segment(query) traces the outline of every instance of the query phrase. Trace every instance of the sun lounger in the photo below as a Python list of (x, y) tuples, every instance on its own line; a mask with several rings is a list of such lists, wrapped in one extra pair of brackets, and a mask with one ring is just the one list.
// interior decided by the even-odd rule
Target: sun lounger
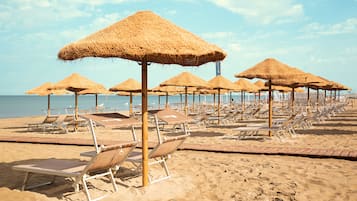
[(31, 131), (40, 130), (44, 131), (46, 127), (47, 126), (48, 126), (55, 122), (60, 117), (57, 115), (48, 115), (50, 116), (46, 116), (44, 120), (42, 122), (36, 123), (32, 123), (28, 124), (28, 130)]
[[(160, 136), (159, 139), (160, 139), (157, 145), (150, 151), (149, 152), (148, 157), (149, 161), (148, 165), (150, 166), (158, 164), (160, 164), (164, 171), (165, 171), (165, 175), (160, 177), (155, 177), (149, 172), (150, 175), (149, 180), (150, 183), (154, 183), (167, 179), (171, 177), (170, 174), (166, 161), (170, 158), (170, 155), (174, 153), (178, 148), (185, 140), (189, 135), (182, 135), (180, 136), (172, 137), (163, 139), (162, 140)], [(141, 170), (142, 164), (142, 152), (132, 152), (127, 159), (127, 161), (129, 161), (133, 163), (136, 168), (136, 170)]]
[(175, 132), (177, 132), (177, 130), (181, 130), (182, 131), (186, 134), (190, 133), (189, 132), (187, 125), (188, 123), (193, 121), (193, 119), (189, 117), (188, 117), (182, 113), (176, 111), (169, 108), (166, 108), (162, 110), (150, 110), (149, 113), (151, 116), (155, 126), (157, 130), (157, 132), (160, 132), (160, 127), (163, 131), (165, 125), (171, 125)]
[[(25, 190), (29, 177), (33, 174), (39, 174), (54, 176), (52, 184), (56, 176), (69, 178), (73, 178), (74, 181), (73, 186), (76, 192), (79, 191), (79, 184), (82, 184), (87, 200), (91, 201), (92, 199), (87, 185), (88, 180), (106, 176), (109, 176), (115, 192), (117, 188), (113, 175), (112, 168), (122, 163), (126, 159), (128, 155), (136, 146), (136, 141), (135, 143), (119, 144), (112, 145), (108, 146), (101, 146), (98, 153), (89, 161), (77, 161), (62, 159), (48, 159), (36, 162), (21, 165), (17, 165), (13, 166), (13, 170), (25, 172), (26, 173), (24, 181), (22, 186), (22, 190)], [(49, 184), (48, 181), (46, 184), (41, 184), (32, 187), (36, 187)], [(92, 200), (97, 200), (104, 198), (106, 196), (103, 196)]]
[(93, 123), (89, 123), (89, 127), (93, 137), (93, 135), (95, 135), (93, 126), (103, 126), (109, 128), (117, 129), (118, 128), (130, 128), (133, 139), (135, 142), (137, 139), (136, 134), (135, 127), (140, 126), (141, 126), (142, 122), (138, 120), (131, 117), (126, 116), (119, 113), (97, 113), (95, 114), (86, 114), (80, 115), (80, 117), (92, 122)]

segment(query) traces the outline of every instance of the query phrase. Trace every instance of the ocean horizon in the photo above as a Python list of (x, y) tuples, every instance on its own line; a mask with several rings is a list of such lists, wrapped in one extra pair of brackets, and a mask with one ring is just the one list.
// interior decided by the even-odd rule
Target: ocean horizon
[[(27, 95), (0, 95), (0, 118), (9, 118), (31, 116), (47, 115), (47, 96)], [(50, 100), (51, 115), (68, 114), (74, 113), (73, 112), (75, 97), (74, 95), (51, 95)], [(98, 105), (102, 106), (107, 111), (129, 111), (129, 96), (105, 95), (98, 95)], [(78, 102), (79, 112), (95, 112), (95, 95), (83, 95), (78, 97)], [(159, 108), (159, 98), (155, 95), (148, 95), (148, 105), (149, 109)], [(180, 95), (168, 96), (168, 101), (170, 105), (180, 104), (181, 100), (184, 102), (184, 94), (181, 99)], [(134, 109), (141, 110), (141, 96), (133, 96), (133, 105)], [(213, 103), (213, 95), (201, 95), (201, 102)], [(166, 100), (166, 96), (160, 96), (160, 108), (164, 107)], [(222, 96), (222, 101), (227, 102), (229, 101), (229, 96), (227, 95)], [(188, 95), (188, 102), (192, 103), (193, 99), (192, 95)], [(195, 102), (199, 101), (198, 94), (195, 97)], [(235, 98), (239, 101), (238, 97)]]

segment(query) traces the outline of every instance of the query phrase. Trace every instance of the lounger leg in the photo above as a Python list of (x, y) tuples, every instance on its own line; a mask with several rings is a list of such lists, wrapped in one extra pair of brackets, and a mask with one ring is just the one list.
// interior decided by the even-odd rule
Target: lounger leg
[(83, 186), (83, 190), (84, 190), (88, 201), (91, 201), (91, 199), (88, 188), (86, 181), (86, 175), (83, 175), (82, 180)]
[(22, 184), (21, 190), (24, 191), (26, 187), (26, 185), (28, 181), (31, 176), (31, 173), (30, 172), (26, 172), (24, 180)]
[(112, 181), (113, 188), (115, 191), (116, 193), (118, 190), (117, 185), (116, 185), (112, 170), (110, 169), (109, 168), (110, 177), (111, 183)]

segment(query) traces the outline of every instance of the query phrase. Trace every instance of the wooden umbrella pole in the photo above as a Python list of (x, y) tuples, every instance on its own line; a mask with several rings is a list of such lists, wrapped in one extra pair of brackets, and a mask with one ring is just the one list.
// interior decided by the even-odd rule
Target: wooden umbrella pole
[(129, 94), (130, 92), (130, 98), (129, 103), (130, 101), (129, 105), (130, 103), (129, 108), (129, 116), (132, 116), (133, 114), (133, 103), (132, 105), (133, 100), (132, 96), (132, 92), (130, 90)]
[(75, 92), (75, 120), (79, 119), (78, 118), (78, 94), (76, 90)]
[(218, 88), (218, 114), (217, 112), (218, 118), (218, 126), (220, 123), (220, 88)]
[(165, 108), (168, 108), (168, 92), (166, 92), (166, 103)]
[(294, 106), (295, 92), (295, 88), (292, 88), (291, 97), (291, 104), (292, 114), (294, 114)]
[(142, 184), (144, 187), (148, 185), (148, 134), (148, 111), (147, 104), (148, 106), (147, 93), (147, 76), (148, 78), (147, 71), (147, 63), (146, 61), (142, 61), (142, 110), (142, 161)]
[(49, 93), (47, 97), (48, 101), (48, 105), (47, 112), (47, 116), (50, 116), (50, 95)]
[(316, 103), (317, 105), (316, 106), (318, 110), (319, 107), (319, 89), (317, 89), (317, 99)]
[(196, 111), (195, 110), (195, 93), (193, 90), (193, 96), (192, 101), (193, 99), (192, 108), (192, 112)]
[(187, 86), (185, 86), (185, 104), (184, 109), (186, 117), (188, 114), (188, 99), (187, 90)]
[(241, 120), (243, 120), (244, 109), (243, 98), (243, 91), (241, 91), (241, 109), (242, 111), (241, 116)]
[[(272, 126), (272, 91), (271, 84), (271, 80), (268, 81), (269, 87), (269, 97), (268, 95), (269, 103), (269, 128), (273, 127)], [(269, 131), (269, 135), (271, 138), (272, 134), (272, 132), (270, 129)]]
[(95, 109), (97, 113), (98, 111), (98, 94), (95, 94)]

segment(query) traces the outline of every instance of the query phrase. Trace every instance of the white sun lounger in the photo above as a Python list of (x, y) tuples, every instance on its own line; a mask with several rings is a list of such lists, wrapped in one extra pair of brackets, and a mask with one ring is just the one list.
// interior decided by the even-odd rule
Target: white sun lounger
[(112, 168), (117, 166), (123, 162), (124, 162), (130, 152), (135, 148), (137, 143), (132, 142), (132, 143), (109, 145), (111, 146), (101, 146), (98, 153), (94, 155), (90, 161), (76, 161), (64, 159), (48, 159), (36, 162), (25, 164), (12, 166), (13, 170), (25, 172), (25, 178), (22, 185), (22, 190), (26, 189), (27, 182), (32, 174), (38, 174), (49, 175), (53, 176), (53, 181), (42, 184), (36, 185), (28, 188), (37, 187), (53, 183), (56, 176), (62, 177), (73, 178), (74, 181), (73, 186), (76, 192), (79, 191), (79, 186), (80, 182), (83, 186), (83, 189), (86, 195), (88, 201), (99, 200), (107, 196), (105, 195), (98, 198), (92, 199), (89, 193), (87, 182), (88, 180), (96, 178), (105, 176), (109, 176), (115, 192), (117, 188), (113, 175)]

